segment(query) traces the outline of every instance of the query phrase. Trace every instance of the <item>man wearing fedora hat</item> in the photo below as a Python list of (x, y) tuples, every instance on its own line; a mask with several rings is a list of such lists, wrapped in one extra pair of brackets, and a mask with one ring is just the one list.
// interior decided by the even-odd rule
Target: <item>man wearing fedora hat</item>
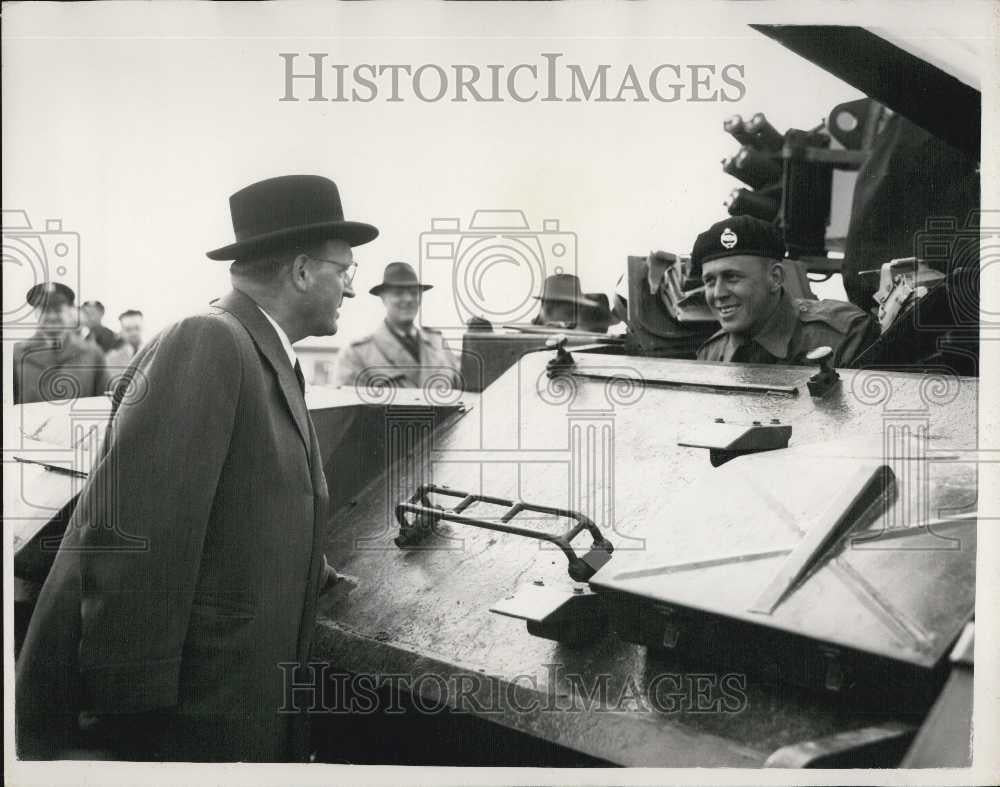
[(16, 689), (19, 754), (28, 759), (70, 756), (82, 750), (111, 758), (242, 761), (298, 761), (309, 755), (305, 716), (295, 712), (289, 688), (306, 680), (317, 597), (324, 582), (336, 579), (321, 550), (327, 536), (328, 496), (317, 437), (304, 400), (304, 384), (292, 344), (303, 337), (336, 333), (341, 299), (352, 296), (353, 247), (376, 238), (375, 226), (345, 220), (337, 186), (324, 176), (285, 176), (258, 182), (231, 195), (230, 204), (236, 242), (207, 253), (210, 259), (231, 261), (232, 290), (204, 313), (171, 325), (138, 352), (130, 368), (133, 379), (117, 398), (101, 457), (86, 482), (39, 600), (18, 661)]
[(544, 281), (542, 295), (532, 297), (540, 301), (540, 312), (532, 319), (532, 324), (557, 328), (584, 330), (594, 332), (605, 333), (610, 326), (620, 322), (610, 312), (607, 296), (599, 294), (586, 294), (582, 292), (579, 278), (571, 274), (555, 274), (547, 277)]
[(26, 294), (26, 301), (34, 310), (38, 328), (33, 336), (13, 346), (13, 402), (17, 404), (98, 396), (103, 395), (107, 387), (108, 377), (104, 354), (95, 344), (86, 342), (76, 334), (74, 308), (75, 294), (72, 289), (58, 282), (34, 285)]
[(382, 282), (369, 290), (370, 294), (381, 297), (386, 310), (386, 318), (372, 334), (351, 343), (338, 354), (334, 377), (338, 385), (369, 385), (390, 384), (400, 387), (422, 387), (440, 382), (453, 387), (461, 386), (458, 361), (445, 344), (440, 331), (416, 326), (422, 293), (433, 286), (420, 282), (413, 267), (408, 262), (389, 262), (384, 271)]

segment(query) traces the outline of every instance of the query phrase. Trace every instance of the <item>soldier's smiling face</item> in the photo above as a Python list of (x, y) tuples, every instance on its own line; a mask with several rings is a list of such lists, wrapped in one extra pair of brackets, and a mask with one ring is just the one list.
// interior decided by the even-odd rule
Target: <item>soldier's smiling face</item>
[(705, 295), (707, 303), (723, 330), (739, 335), (751, 335), (760, 328), (773, 309), (780, 294), (783, 280), (783, 271), (778, 261), (754, 255), (735, 255), (703, 263), (702, 280), (705, 286)]

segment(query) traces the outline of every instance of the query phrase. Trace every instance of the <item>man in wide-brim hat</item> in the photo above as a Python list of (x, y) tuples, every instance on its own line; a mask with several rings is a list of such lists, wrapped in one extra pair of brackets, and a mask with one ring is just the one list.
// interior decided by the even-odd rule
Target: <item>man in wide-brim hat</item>
[(460, 386), (459, 362), (445, 344), (440, 331), (420, 327), (416, 324), (423, 293), (433, 287), (420, 281), (414, 268), (406, 262), (396, 261), (386, 265), (382, 282), (370, 289), (370, 294), (381, 298), (386, 310), (385, 319), (372, 334), (351, 343), (340, 351), (333, 377), (339, 385), (393, 385), (399, 387)]
[(540, 301), (540, 310), (531, 324), (561, 328), (605, 332), (609, 326), (617, 321), (609, 311), (606, 296), (602, 302), (598, 296), (583, 294), (578, 276), (570, 274), (552, 274), (545, 279), (541, 296), (533, 296)]
[(321, 552), (327, 536), (328, 496), (318, 441), (304, 398), (304, 383), (292, 344), (305, 336), (334, 334), (343, 297), (352, 297), (353, 247), (376, 238), (375, 226), (345, 220), (336, 183), (321, 176), (294, 175), (265, 180), (238, 191), (229, 199), (236, 241), (207, 254), (213, 260), (229, 260), (233, 289), (206, 312), (169, 326), (135, 355), (130, 386), (119, 390), (102, 457), (87, 480), (37, 604), (18, 663), (16, 692), (19, 754), (28, 759), (74, 756), (177, 760), (280, 761), (305, 759), (309, 753), (305, 715), (288, 712), (288, 681), (302, 679), (309, 656), (318, 592), (336, 578)]

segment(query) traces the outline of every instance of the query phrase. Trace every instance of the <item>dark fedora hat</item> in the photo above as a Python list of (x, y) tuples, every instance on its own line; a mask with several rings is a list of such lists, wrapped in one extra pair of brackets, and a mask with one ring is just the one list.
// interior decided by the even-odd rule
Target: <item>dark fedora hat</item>
[(586, 297), (582, 292), (579, 278), (571, 274), (554, 274), (545, 279), (541, 296), (533, 296), (536, 300), (574, 303), (582, 306), (598, 308), (600, 304)]
[(433, 285), (421, 283), (414, 269), (410, 264), (400, 261), (389, 262), (383, 273), (383, 281), (369, 290), (371, 295), (380, 295), (387, 287), (417, 287), (424, 291), (431, 289)]
[(313, 175), (288, 175), (264, 180), (243, 188), (230, 196), (230, 208), (236, 242), (208, 252), (207, 257), (216, 260), (234, 260), (279, 249), (331, 239), (345, 240), (352, 246), (362, 245), (376, 238), (379, 230), (370, 224), (345, 220), (338, 188), (331, 179)]

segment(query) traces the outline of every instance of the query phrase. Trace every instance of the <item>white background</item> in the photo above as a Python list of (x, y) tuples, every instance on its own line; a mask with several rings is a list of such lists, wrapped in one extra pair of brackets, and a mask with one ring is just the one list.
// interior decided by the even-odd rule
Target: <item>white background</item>
[[(612, 292), (628, 256), (659, 248), (688, 252), (697, 233), (727, 214), (721, 202), (739, 182), (721, 172), (720, 159), (739, 149), (721, 126), (729, 114), (764, 111), (778, 129), (814, 127), (839, 103), (861, 93), (749, 28), (733, 6), (716, 5), (708, 15), (644, 4), (580, 4), (571, 9), (544, 4), (518, 6), (435, 4), (341, 4), (321, 11), (283, 4), (147, 7), (6, 7), (4, 31), (3, 208), (26, 209), (35, 228), (56, 217), (81, 238), (79, 301), (97, 299), (108, 307), (107, 325), (117, 330), (116, 314), (129, 307), (145, 311), (149, 335), (228, 290), (227, 263), (208, 261), (204, 252), (232, 241), (228, 194), (254, 181), (280, 174), (317, 172), (339, 183), (347, 217), (372, 222), (382, 231), (378, 240), (358, 249), (357, 298), (343, 310), (338, 342), (366, 333), (381, 317), (381, 302), (366, 293), (391, 259), (419, 262), (419, 237), (434, 217), (460, 217), (464, 229), (476, 208), (523, 209), (532, 228), (551, 218), (578, 237), (577, 267), (586, 290)], [(563, 52), (560, 66), (575, 62), (589, 75), (599, 63), (608, 63), (612, 96), (629, 63), (643, 76), (658, 64), (743, 64), (746, 95), (740, 102), (612, 103), (424, 103), (412, 97), (401, 103), (358, 103), (284, 103), (284, 64), (278, 52), (300, 52), (295, 69), (310, 70), (309, 52), (327, 52), (326, 64), (457, 64), (543, 64), (541, 52)], [(441, 286), (427, 295), (428, 324), (451, 302)], [(4, 299), (6, 312), (30, 285), (7, 274), (10, 284)], [(311, 97), (310, 86), (299, 83), (296, 95)], [(332, 95), (333, 71), (327, 70), (327, 95)]]

